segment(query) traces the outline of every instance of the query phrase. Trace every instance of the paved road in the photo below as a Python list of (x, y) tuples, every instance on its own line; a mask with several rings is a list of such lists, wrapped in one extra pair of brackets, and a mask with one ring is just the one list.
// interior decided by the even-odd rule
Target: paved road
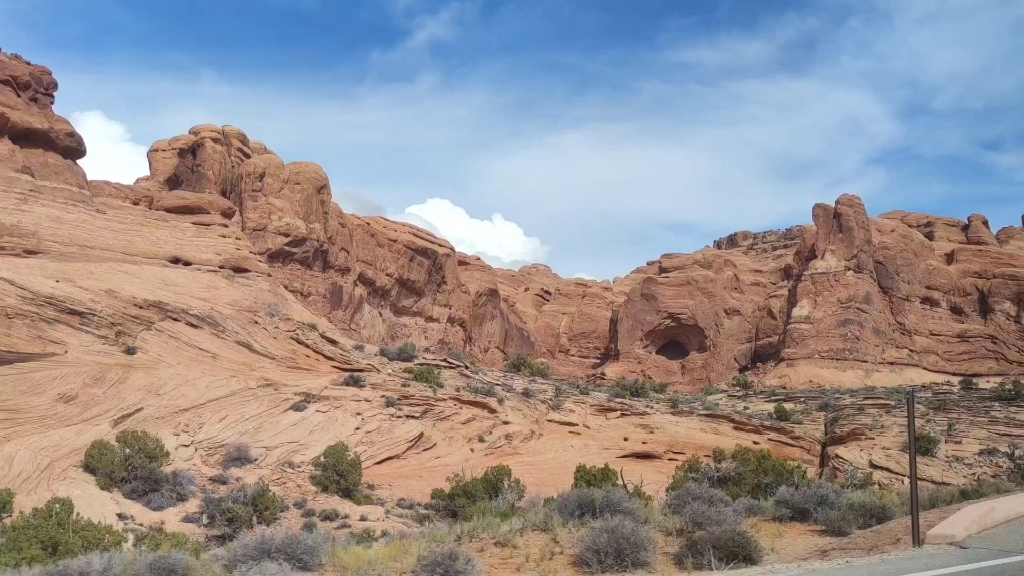
[(903, 558), (892, 558), (872, 563), (808, 572), (808, 576), (939, 576), (950, 574), (969, 576), (1019, 576), (1024, 574), (1024, 520), (1017, 520), (1003, 525), (969, 539), (958, 548), (942, 549), (929, 553), (917, 554)]

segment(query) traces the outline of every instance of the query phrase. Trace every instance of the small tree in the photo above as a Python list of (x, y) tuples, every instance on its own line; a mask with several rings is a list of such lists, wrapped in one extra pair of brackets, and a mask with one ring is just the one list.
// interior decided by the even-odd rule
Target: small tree
[(753, 388), (753, 383), (747, 374), (738, 374), (732, 378), (732, 384), (737, 388), (744, 390), (748, 390)]
[(619, 486), (620, 479), (618, 474), (606, 462), (602, 467), (594, 466), (590, 466), (581, 463), (574, 469), (572, 489), (595, 488), (609, 488)]
[(313, 461), (315, 472), (311, 474), (310, 480), (314, 487), (323, 492), (334, 494), (350, 499), (354, 498), (359, 494), (362, 481), (362, 468), (359, 456), (350, 450), (346, 444), (338, 442), (327, 447), (322, 454)]
[(432, 490), (430, 508), (454, 518), (465, 518), (473, 516), (473, 507), (482, 504), (498, 504), (512, 508), (525, 496), (525, 488), (520, 479), (513, 476), (510, 466), (500, 464), (487, 468), (480, 477), (467, 477), (460, 473), (454, 474), (447, 479), (449, 489), (436, 488)]

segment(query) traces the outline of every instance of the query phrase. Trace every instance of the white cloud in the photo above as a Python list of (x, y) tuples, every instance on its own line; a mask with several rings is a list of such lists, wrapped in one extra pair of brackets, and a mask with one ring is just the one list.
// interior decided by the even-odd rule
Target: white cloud
[(503, 218), (501, 214), (494, 213), (488, 221), (472, 218), (465, 210), (444, 198), (429, 198), (425, 202), (407, 207), (404, 212), (393, 218), (420, 226), (448, 240), (458, 251), (479, 256), (493, 266), (516, 269), (525, 264), (546, 262), (549, 249), (539, 238), (527, 236), (520, 226)]
[(91, 110), (84, 112), (73, 112), (70, 116), (70, 121), (83, 138), (87, 148), (87, 156), (79, 162), (90, 180), (106, 180), (131, 185), (137, 178), (150, 174), (147, 157), (148, 146), (134, 142), (126, 124), (107, 117), (101, 110)]

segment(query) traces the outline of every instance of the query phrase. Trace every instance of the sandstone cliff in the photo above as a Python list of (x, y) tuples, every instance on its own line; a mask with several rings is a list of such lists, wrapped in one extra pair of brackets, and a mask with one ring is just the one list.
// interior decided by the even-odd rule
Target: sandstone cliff
[[(966, 220), (895, 211), (871, 219), (859, 198), (845, 194), (832, 205), (818, 204), (812, 210), (813, 223), (765, 233), (738, 232), (692, 254), (665, 254), (612, 283), (560, 278), (541, 264), (514, 271), (492, 268), (476, 257), (456, 252), (448, 242), (409, 224), (345, 213), (332, 202), (329, 179), (317, 164), (285, 161), (237, 127), (198, 125), (182, 135), (156, 142), (149, 150), (150, 175), (129, 186), (94, 180), (86, 185), (91, 197), (114, 199), (242, 234), (261, 263), (220, 260), (216, 266), (251, 270), (265, 264), (280, 283), (347, 336), (377, 345), (410, 339), (422, 345), (469, 351), (485, 365), (498, 365), (507, 354), (520, 351), (548, 361), (560, 376), (599, 377), (638, 375), (694, 386), (720, 381), (760, 364), (778, 365), (767, 378), (789, 384), (916, 381), (931, 374), (994, 375), (1014, 373), (1024, 366), (1024, 227), (1008, 227), (993, 234), (985, 217), (975, 213)], [(85, 153), (80, 136), (50, 108), (57, 85), (47, 69), (5, 55), (0, 62), (4, 89), (0, 95), (0, 159), (6, 170), (79, 189), (87, 188), (75, 161)]]

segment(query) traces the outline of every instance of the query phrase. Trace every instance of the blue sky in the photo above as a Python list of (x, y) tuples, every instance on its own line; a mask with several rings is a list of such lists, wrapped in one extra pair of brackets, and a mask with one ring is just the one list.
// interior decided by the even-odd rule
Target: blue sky
[(338, 203), (348, 210), (404, 218), (438, 231), (464, 251), (479, 253), (494, 264), (516, 267), (526, 261), (545, 261), (562, 275), (618, 276), (663, 253), (693, 251), (732, 231), (769, 229), (809, 221), (811, 204), (849, 192), (861, 194), (873, 214), (899, 208), (958, 216), (984, 212), (995, 228), (1020, 224), (1024, 193), (1024, 2), (968, 0), (785, 0), (546, 0), (265, 0), (169, 3), (124, 1), (0, 0), (0, 46), (52, 68), (60, 83), (57, 106), (84, 134), (91, 153), (83, 163), (91, 177), (130, 180), (145, 170), (144, 152), (150, 143), (201, 123), (234, 124), (290, 160), (313, 160), (326, 168)]

